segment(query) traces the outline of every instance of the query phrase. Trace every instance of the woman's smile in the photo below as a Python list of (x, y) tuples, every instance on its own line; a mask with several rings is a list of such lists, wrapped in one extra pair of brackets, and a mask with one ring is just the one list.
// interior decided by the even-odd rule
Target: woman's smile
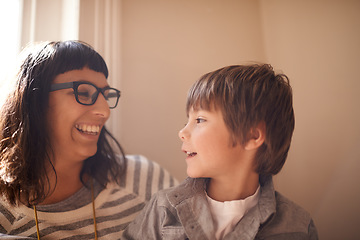
[(94, 135), (98, 135), (100, 132), (101, 127), (98, 125), (82, 124), (76, 124), (75, 127), (79, 132), (86, 134)]

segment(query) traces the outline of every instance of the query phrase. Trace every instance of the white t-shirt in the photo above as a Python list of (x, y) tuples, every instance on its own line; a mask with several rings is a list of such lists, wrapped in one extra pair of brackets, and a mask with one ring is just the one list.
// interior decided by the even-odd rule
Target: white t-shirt
[(228, 233), (232, 231), (234, 227), (249, 210), (256, 205), (257, 205), (260, 193), (260, 185), (254, 194), (242, 200), (237, 200), (221, 202), (212, 199), (207, 195), (208, 202), (210, 206), (210, 210), (213, 218), (215, 229), (215, 236), (217, 240), (221, 240)]

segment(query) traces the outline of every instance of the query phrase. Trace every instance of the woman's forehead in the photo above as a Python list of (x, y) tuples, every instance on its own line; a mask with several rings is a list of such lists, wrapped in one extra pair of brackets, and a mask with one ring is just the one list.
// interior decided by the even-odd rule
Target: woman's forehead
[(71, 70), (61, 74), (57, 75), (53, 81), (53, 83), (61, 83), (79, 81), (84, 81), (92, 83), (97, 86), (99, 87), (103, 87), (108, 86), (107, 80), (105, 76), (102, 72), (97, 72), (88, 68), (82, 68), (84, 69), (76, 70)]

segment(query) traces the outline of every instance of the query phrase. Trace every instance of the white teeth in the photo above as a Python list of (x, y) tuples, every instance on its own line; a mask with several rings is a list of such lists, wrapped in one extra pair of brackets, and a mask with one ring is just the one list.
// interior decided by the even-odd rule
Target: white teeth
[(91, 125), (81, 124), (83, 125), (76, 124), (76, 126), (75, 127), (80, 131), (84, 133), (96, 135), (97, 134), (100, 132), (100, 126), (98, 125)]
[(92, 132), (96, 132), (96, 133), (100, 131), (100, 127), (98, 126), (93, 125), (92, 128)]
[(196, 152), (187, 152), (185, 153), (189, 156), (193, 156), (197, 154)]

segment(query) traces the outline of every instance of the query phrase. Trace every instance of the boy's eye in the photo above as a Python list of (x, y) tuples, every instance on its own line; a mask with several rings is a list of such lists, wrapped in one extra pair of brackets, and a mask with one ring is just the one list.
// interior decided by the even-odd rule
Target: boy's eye
[(196, 123), (201, 123), (205, 121), (205, 119), (199, 118), (197, 118), (196, 121)]

